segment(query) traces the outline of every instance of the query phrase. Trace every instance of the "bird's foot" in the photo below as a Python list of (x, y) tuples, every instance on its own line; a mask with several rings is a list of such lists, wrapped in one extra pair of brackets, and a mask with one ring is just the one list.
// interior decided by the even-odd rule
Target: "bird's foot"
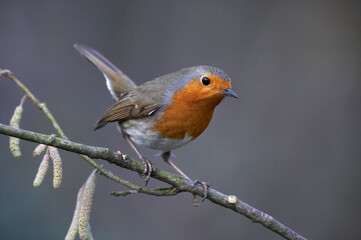
[(193, 198), (193, 204), (196, 206), (200, 206), (204, 201), (207, 197), (208, 193), (208, 190), (210, 185), (208, 183), (201, 181), (197, 179), (193, 181), (193, 187), (196, 187), (197, 185), (201, 185), (203, 189), (203, 195), (202, 199), (200, 203), (198, 203), (197, 197), (194, 193)]
[(144, 157), (141, 158), (141, 159), (143, 163), (144, 170), (142, 174), (140, 174), (141, 177), (145, 179), (145, 187), (148, 183), (151, 175), (155, 170), (155, 168), (151, 162), (151, 161)]

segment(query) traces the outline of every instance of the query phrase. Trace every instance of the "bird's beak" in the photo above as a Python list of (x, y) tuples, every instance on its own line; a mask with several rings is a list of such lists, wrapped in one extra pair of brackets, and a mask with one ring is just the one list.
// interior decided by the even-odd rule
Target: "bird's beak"
[(238, 98), (238, 95), (230, 88), (222, 90), (222, 93), (226, 96), (235, 97), (233, 98)]

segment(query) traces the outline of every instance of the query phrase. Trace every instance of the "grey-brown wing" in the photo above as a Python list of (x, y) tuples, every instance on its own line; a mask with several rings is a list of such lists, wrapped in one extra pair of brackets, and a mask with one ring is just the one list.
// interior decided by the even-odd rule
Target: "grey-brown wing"
[(78, 52), (87, 60), (99, 69), (103, 74), (107, 82), (107, 86), (110, 92), (115, 99), (118, 100), (126, 93), (137, 87), (137, 85), (126, 75), (112, 63), (100, 53), (94, 49), (84, 45), (78, 44), (73, 45)]
[(156, 112), (159, 108), (161, 106), (159, 102), (143, 96), (141, 97), (135, 92), (130, 92), (125, 95), (117, 102), (108, 109), (106, 111), (103, 116), (96, 124), (95, 130), (100, 128), (104, 126), (108, 123), (118, 121), (124, 121), (130, 119), (134, 119), (149, 116)]

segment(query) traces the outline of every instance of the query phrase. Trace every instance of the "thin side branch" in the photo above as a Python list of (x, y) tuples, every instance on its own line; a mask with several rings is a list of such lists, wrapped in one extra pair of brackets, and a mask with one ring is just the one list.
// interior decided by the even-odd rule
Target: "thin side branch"
[[(45, 103), (43, 103), (37, 98), (34, 95), (21, 81), (17, 79), (15, 75), (9, 70), (4, 70), (0, 68), (0, 76), (6, 76), (10, 80), (14, 82), (36, 106), (44, 113), (50, 122), (53, 126), (59, 136), (65, 139), (68, 139), (64, 132), (50, 111), (47, 107)], [(136, 189), (140, 187), (136, 185), (115, 175), (115, 174), (108, 170), (103, 168), (99, 165), (92, 159), (85, 155), (80, 155), (82, 159), (90, 165), (98, 170), (100, 174), (107, 178), (119, 183), (126, 187), (132, 189)]]
[(130, 194), (143, 193), (148, 195), (157, 196), (174, 196), (183, 191), (181, 191), (174, 187), (162, 188), (150, 188), (140, 187), (136, 190), (129, 190), (114, 192), (111, 193), (112, 196), (126, 196)]
[[(0, 123), (0, 134), (20, 138), (29, 141), (56, 147), (68, 151), (80, 154), (85, 155), (91, 158), (101, 159), (116, 165), (139, 173), (143, 173), (143, 164), (140, 162), (135, 160), (124, 154), (113, 152), (106, 148), (86, 145), (70, 141), (66, 139), (60, 138), (53, 135), (46, 135), (11, 127)], [(209, 188), (207, 199), (219, 205), (230, 209), (245, 216), (255, 222), (257, 222), (268, 228), (287, 239), (306, 239), (271, 216), (241, 201), (233, 196), (231, 197), (212, 188)], [(156, 169), (152, 175), (152, 177), (161, 181), (169, 184), (181, 191), (185, 191), (200, 196), (204, 195), (202, 187), (197, 185), (195, 186), (190, 182), (166, 171)]]

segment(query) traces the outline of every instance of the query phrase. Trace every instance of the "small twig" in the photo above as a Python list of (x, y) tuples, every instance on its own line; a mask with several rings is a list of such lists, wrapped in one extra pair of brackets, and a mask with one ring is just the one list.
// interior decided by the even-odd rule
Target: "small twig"
[(0, 69), (0, 75), (6, 76), (6, 77), (14, 82), (26, 95), (37, 107), (43, 111), (52, 124), (54, 128), (61, 137), (66, 138), (65, 134), (62, 130), (52, 114), (46, 106), (45, 103), (41, 103), (39, 99), (37, 99), (29, 89), (19, 80), (18, 80), (10, 70), (4, 70)]
[(124, 191), (115, 191), (111, 192), (112, 197), (113, 196), (120, 197), (120, 196), (124, 197), (128, 195), (133, 194), (139, 193), (138, 191), (134, 190), (126, 190)]
[(162, 188), (150, 188), (140, 187), (136, 190), (132, 190), (118, 191), (111, 192), (111, 195), (114, 196), (126, 196), (130, 194), (142, 193), (145, 194), (155, 196), (174, 196), (181, 192), (183, 192), (174, 187)]
[(0, 69), (0, 75), (6, 76), (6, 77), (14, 82), (26, 95), (34, 104), (44, 112), (47, 117), (51, 122), (54, 128), (61, 137), (66, 138), (66, 136), (55, 119), (54, 117), (46, 106), (45, 103), (41, 103), (39, 99), (37, 99), (27, 87), (19, 80), (18, 80), (10, 70), (4, 70)]

